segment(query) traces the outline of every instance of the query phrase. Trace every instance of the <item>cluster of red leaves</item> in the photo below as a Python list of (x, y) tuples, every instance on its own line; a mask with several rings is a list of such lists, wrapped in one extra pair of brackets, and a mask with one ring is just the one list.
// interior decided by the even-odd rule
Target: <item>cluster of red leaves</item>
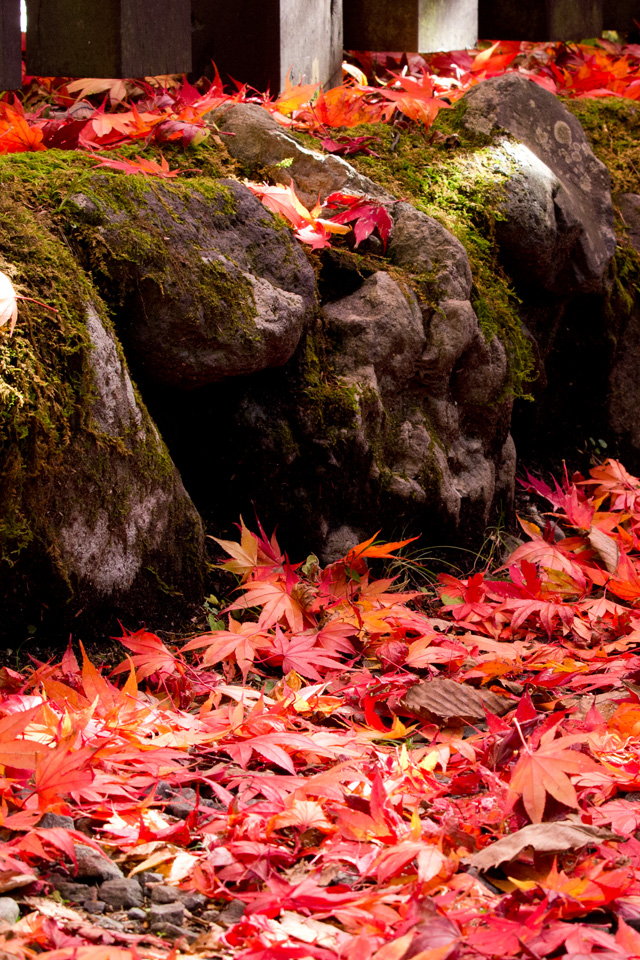
[[(241, 527), (240, 543), (219, 541), (240, 584), (237, 597), (211, 631), (172, 649), (145, 629), (121, 638), (131, 656), (108, 677), (69, 650), (58, 664), (38, 664), (23, 672), (0, 670), (0, 825), (0, 891), (24, 892), (25, 915), (11, 928), (0, 925), (0, 949), (15, 957), (52, 960), (167, 957), (161, 941), (99, 928), (46, 898), (47, 869), (66, 861), (72, 876), (77, 842), (101, 847), (133, 873), (159, 869), (170, 883), (197, 890), (216, 902), (242, 901), (245, 915), (229, 927), (207, 930), (185, 957), (235, 956), (243, 960), (466, 960), (473, 958), (614, 958), (640, 955), (640, 815), (636, 795), (640, 786), (640, 481), (609, 460), (589, 477), (551, 487), (531, 478), (530, 487), (554, 508), (544, 531), (523, 521), (528, 539), (512, 553), (501, 573), (440, 577), (438, 604), (425, 613), (422, 594), (393, 591), (392, 581), (372, 579), (366, 561), (392, 556), (403, 544), (363, 543), (323, 570), (312, 555), (304, 565), (290, 563), (274, 539)], [(200, 799), (185, 821), (167, 814), (158, 784), (195, 788)], [(96, 841), (72, 830), (36, 826), (44, 811), (91, 818)]]
[[(354, 54), (363, 69), (345, 64), (347, 78), (345, 84), (324, 92), (316, 85), (288, 86), (277, 99), (240, 85), (232, 94), (225, 90), (218, 76), (205, 90), (171, 78), (118, 81), (26, 77), (22, 98), (6, 93), (0, 101), (0, 153), (57, 148), (96, 151), (115, 148), (131, 141), (156, 144), (179, 140), (184, 147), (198, 145), (209, 133), (204, 117), (213, 110), (236, 102), (259, 102), (283, 124), (317, 134), (327, 150), (344, 153), (370, 149), (371, 138), (365, 137), (355, 146), (345, 137), (331, 138), (326, 128), (352, 127), (363, 122), (391, 122), (401, 118), (430, 125), (442, 107), (446, 107), (476, 83), (499, 74), (516, 71), (557, 94), (572, 97), (616, 96), (640, 99), (640, 47), (599, 40), (591, 44), (539, 44), (499, 41), (484, 49), (423, 56), (415, 54)], [(89, 99), (105, 96), (104, 102), (95, 108)]]
[[(538, 44), (499, 41), (482, 50), (466, 50), (426, 57), (415, 54), (355, 54), (362, 68), (345, 64), (346, 83), (324, 92), (318, 85), (288, 85), (277, 99), (240, 85), (232, 94), (224, 89), (219, 76), (198, 86), (168, 77), (132, 81), (25, 77), (22, 99), (7, 93), (0, 98), (0, 154), (53, 149), (89, 151), (96, 154), (135, 142), (143, 146), (179, 142), (183, 148), (195, 147), (212, 133), (206, 119), (211, 112), (239, 102), (259, 103), (285, 126), (315, 134), (325, 151), (346, 155), (361, 152), (371, 153), (371, 136), (334, 135), (331, 131), (364, 123), (416, 122), (430, 127), (439, 111), (461, 97), (475, 83), (506, 72), (518, 72), (555, 93), (575, 97), (619, 96), (640, 99), (640, 46), (615, 44), (602, 39), (592, 44)], [(291, 221), (299, 239), (315, 248), (329, 247), (331, 234), (351, 232), (343, 225), (353, 222), (356, 246), (376, 228), (385, 246), (391, 224), (386, 208), (367, 199), (343, 196), (342, 211), (323, 217), (321, 208), (308, 212), (291, 189), (253, 184), (253, 188), (268, 206), (277, 209)], [(171, 178), (187, 171), (150, 158), (118, 159), (100, 156), (98, 165), (130, 174)], [(324, 202), (335, 208), (335, 197)]]

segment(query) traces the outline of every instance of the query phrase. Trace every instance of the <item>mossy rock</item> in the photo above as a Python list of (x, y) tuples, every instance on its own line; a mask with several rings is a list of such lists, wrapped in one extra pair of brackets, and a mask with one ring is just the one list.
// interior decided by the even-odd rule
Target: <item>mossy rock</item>
[(54, 207), (53, 191), (63, 183), (72, 184), (85, 170), (83, 158), (73, 167), (66, 158), (45, 157), (53, 179), (38, 191), (23, 174), (37, 168), (33, 157), (0, 159), (0, 269), (9, 274), (19, 293), (47, 302), (56, 312), (26, 301), (20, 303), (20, 314), (14, 336), (0, 330), (0, 564), (2, 571), (3, 634), (14, 639), (34, 630), (65, 643), (70, 627), (100, 630), (108, 622), (113, 629), (119, 616), (133, 624), (148, 616), (172, 616), (198, 595), (202, 578), (202, 529), (200, 519), (182, 485), (168, 453), (130, 379), (106, 309), (91, 280), (75, 260), (42, 199), (44, 193)]
[(311, 266), (288, 228), (283, 228), (246, 187), (234, 181), (215, 181), (205, 178), (175, 183), (161, 183), (107, 173), (94, 176), (67, 199), (65, 230), (115, 315), (117, 326), (128, 353), (146, 377), (161, 383), (189, 389), (285, 363), (292, 355), (315, 308), (315, 280)]

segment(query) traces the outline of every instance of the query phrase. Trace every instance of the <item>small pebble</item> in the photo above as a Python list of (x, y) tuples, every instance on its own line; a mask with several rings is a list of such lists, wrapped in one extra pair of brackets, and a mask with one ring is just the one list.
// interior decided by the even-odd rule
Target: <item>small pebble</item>
[(161, 923), (168, 923), (180, 926), (184, 919), (185, 906), (180, 902), (176, 902), (160, 904), (152, 904), (149, 911), (149, 921), (151, 925)]
[(99, 926), (109, 930), (124, 932), (124, 927), (122, 923), (111, 918), (102, 916), (97, 922)]
[(20, 917), (20, 909), (18, 903), (10, 897), (0, 897), (0, 920), (12, 924), (16, 923)]
[(159, 884), (152, 887), (150, 891), (150, 898), (152, 903), (159, 904), (167, 904), (182, 900), (179, 889), (165, 884)]
[(117, 864), (91, 847), (79, 844), (74, 847), (77, 860), (77, 876), (81, 878), (93, 878), (104, 881), (123, 878), (123, 874)]
[(199, 911), (207, 904), (208, 900), (204, 895), (198, 892), (190, 891), (178, 890), (179, 898), (187, 910), (191, 912)]
[(143, 893), (141, 885), (136, 879), (119, 878), (104, 882), (99, 889), (99, 897), (109, 905), (117, 909), (126, 909), (134, 907), (141, 907), (143, 900)]
[(246, 906), (242, 900), (232, 900), (219, 914), (219, 921), (226, 924), (232, 924), (237, 922), (244, 914)]
[(142, 921), (146, 920), (146, 911), (138, 907), (134, 907), (129, 910), (127, 914), (128, 919), (135, 921)]
[(75, 829), (75, 824), (73, 818), (66, 816), (47, 812), (43, 815), (38, 823), (38, 828), (58, 828)]
[(161, 934), (175, 940), (184, 937), (188, 942), (193, 943), (199, 938), (199, 934), (193, 930), (167, 922), (159, 922), (151, 925), (150, 929), (152, 933)]
[(165, 877), (161, 874), (150, 871), (144, 871), (135, 875), (137, 880), (144, 885), (155, 883), (164, 883)]
[(99, 901), (87, 900), (82, 904), (85, 911), (91, 914), (96, 914), (96, 915), (105, 913), (107, 904), (103, 901)]

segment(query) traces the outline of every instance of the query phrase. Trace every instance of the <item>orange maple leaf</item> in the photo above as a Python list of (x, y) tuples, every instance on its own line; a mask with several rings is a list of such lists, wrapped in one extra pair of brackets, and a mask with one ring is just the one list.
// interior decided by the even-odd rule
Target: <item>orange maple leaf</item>
[(575, 789), (569, 775), (598, 770), (598, 764), (588, 756), (570, 748), (575, 744), (584, 742), (584, 734), (566, 736), (555, 739), (556, 729), (553, 728), (542, 735), (538, 749), (533, 751), (523, 739), (524, 748), (511, 776), (510, 791), (514, 794), (521, 796), (526, 811), (533, 823), (542, 822), (547, 793), (568, 807), (577, 808), (578, 804)]

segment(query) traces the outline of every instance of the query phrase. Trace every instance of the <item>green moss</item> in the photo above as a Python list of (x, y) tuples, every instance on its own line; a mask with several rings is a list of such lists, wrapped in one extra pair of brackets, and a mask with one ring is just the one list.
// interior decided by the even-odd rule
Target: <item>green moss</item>
[[(419, 209), (440, 222), (463, 243), (469, 256), (473, 278), (473, 302), (486, 340), (498, 336), (505, 346), (509, 367), (508, 391), (517, 397), (528, 396), (527, 385), (533, 378), (534, 364), (530, 342), (522, 331), (518, 310), (518, 301), (498, 260), (494, 226), (501, 217), (499, 210), (503, 187), (510, 172), (504, 163), (498, 170), (493, 152), (488, 149), (490, 137), (468, 133), (460, 124), (467, 105), (463, 101), (450, 110), (442, 110), (430, 131), (415, 127), (401, 133), (386, 125), (366, 125), (349, 131), (355, 136), (372, 135), (379, 140), (373, 145), (378, 157), (354, 155), (350, 160), (356, 168), (396, 196), (405, 198)], [(433, 302), (439, 297), (432, 277), (414, 276), (411, 283), (421, 299)]]
[(328, 359), (333, 351), (327, 342), (326, 333), (319, 331), (307, 336), (301, 366), (302, 399), (310, 425), (317, 436), (335, 442), (344, 437), (344, 431), (352, 430), (357, 424), (360, 413), (359, 394), (357, 387), (347, 383), (335, 373), (332, 363)]
[(562, 99), (564, 104), (579, 120), (583, 127), (595, 154), (607, 167), (611, 175), (613, 195), (628, 192), (640, 193), (640, 155), (638, 149), (638, 143), (640, 139), (640, 107), (637, 102), (622, 98), (607, 97), (588, 99)]
[[(236, 212), (236, 200), (228, 186), (203, 178), (186, 183), (173, 181), (160, 183), (140, 177), (124, 177), (114, 173), (95, 176), (85, 183), (82, 192), (68, 197), (64, 229), (71, 232), (92, 274), (111, 301), (122, 307), (128, 300), (136, 278), (155, 283), (166, 297), (191, 299), (194, 304), (192, 316), (186, 318), (187, 323), (202, 325), (203, 317), (216, 319), (221, 337), (256, 337), (253, 321), (256, 315), (253, 286), (240, 270), (207, 256), (194, 236), (180, 242), (167, 235), (166, 216), (178, 227), (186, 222), (187, 207), (199, 198), (208, 203), (208, 216), (227, 218)], [(99, 231), (95, 226), (105, 224)]]

